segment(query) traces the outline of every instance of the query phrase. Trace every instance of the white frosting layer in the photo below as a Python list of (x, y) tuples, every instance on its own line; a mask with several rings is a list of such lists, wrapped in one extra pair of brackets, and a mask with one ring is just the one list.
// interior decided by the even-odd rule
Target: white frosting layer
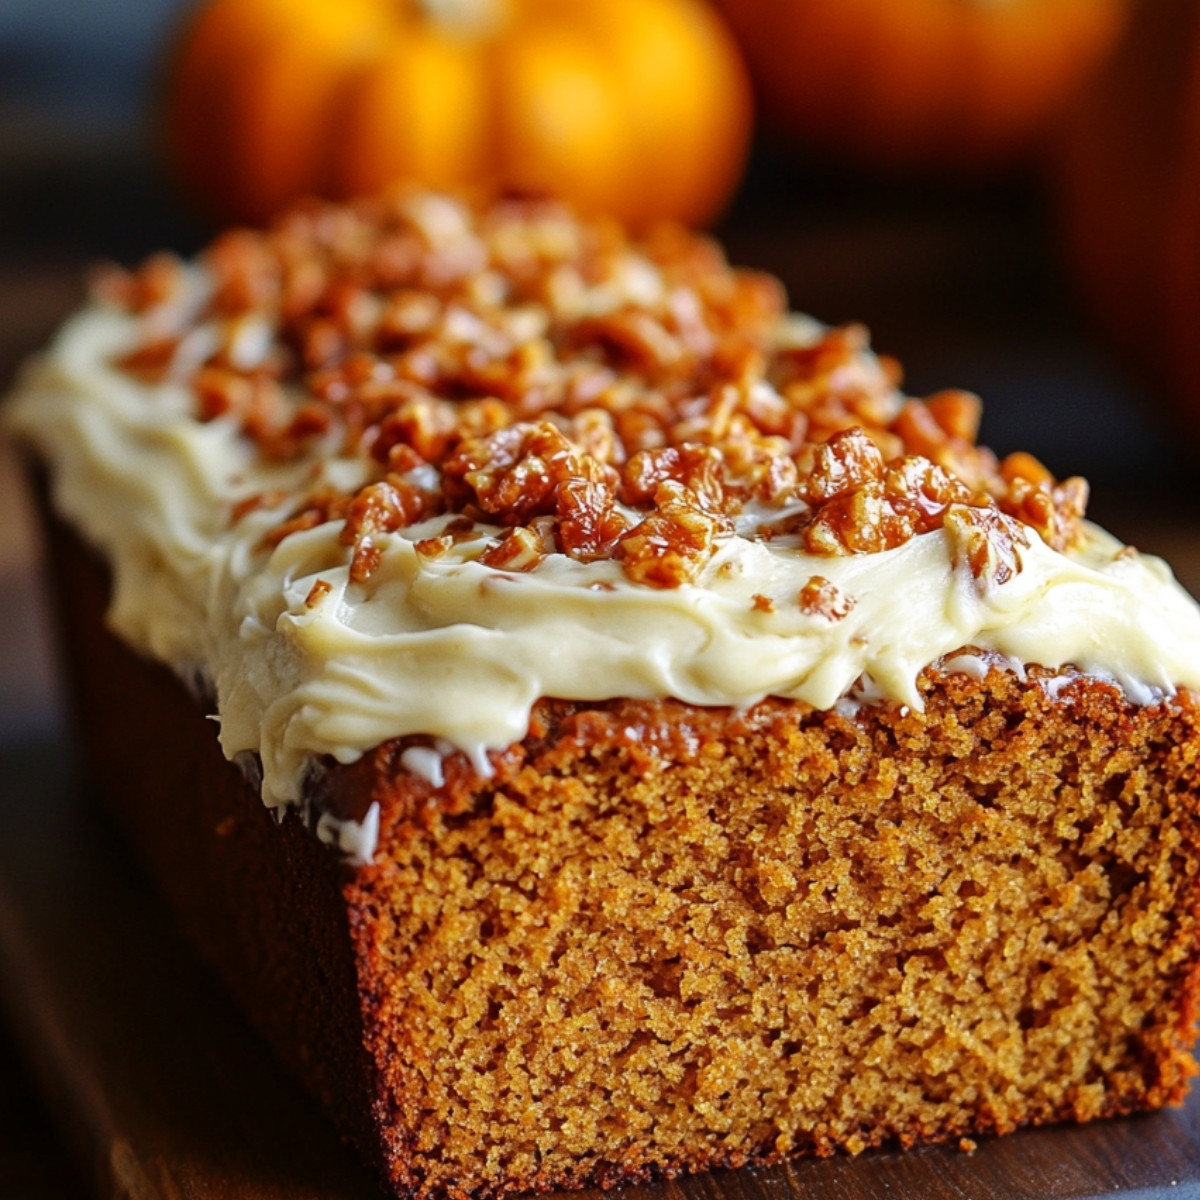
[[(270, 553), (257, 549), (281, 513), (261, 508), (230, 527), (230, 505), (264, 489), (298, 487), (310, 478), (314, 461), (265, 467), (229, 423), (190, 420), (191, 396), (181, 384), (144, 387), (104, 364), (134, 344), (136, 324), (125, 315), (94, 307), (69, 323), (49, 355), (29, 371), (9, 418), (52, 465), (57, 505), (113, 563), (115, 586), (110, 623), (128, 641), (192, 679), (199, 673), (216, 693), (222, 745), (227, 755), (261, 754), (264, 801), (274, 806), (297, 800), (306, 763), (316, 754), (349, 761), (389, 737), (422, 732), (462, 748), (486, 771), (486, 751), (523, 738), (532, 704), (541, 696), (581, 699), (672, 696), (691, 703), (748, 705), (769, 694), (830, 708), (866, 675), (885, 697), (919, 708), (916, 676), (927, 664), (967, 644), (1029, 663), (1110, 676), (1143, 702), (1179, 686), (1200, 689), (1200, 613), (1160, 560), (1132, 553), (1095, 526), (1069, 556), (1048, 549), (1031, 530), (1016, 576), (985, 590), (957, 560), (950, 532), (926, 533), (886, 553), (830, 558), (801, 554), (794, 539), (728, 539), (697, 583), (670, 590), (634, 585), (613, 562), (582, 563), (555, 554), (530, 573), (509, 576), (475, 562), (494, 529), (436, 559), (419, 556), (413, 542), (439, 533), (446, 517), (378, 538), (383, 563), (366, 585), (351, 584), (339, 521), (292, 535)], [(814, 574), (824, 576), (855, 603), (841, 621), (803, 613), (797, 593)], [(336, 459), (323, 469), (341, 486), (353, 485), (364, 467)], [(313, 606), (306, 603), (318, 579), (329, 587)], [(441, 770), (423, 759), (415, 765), (429, 778)]]

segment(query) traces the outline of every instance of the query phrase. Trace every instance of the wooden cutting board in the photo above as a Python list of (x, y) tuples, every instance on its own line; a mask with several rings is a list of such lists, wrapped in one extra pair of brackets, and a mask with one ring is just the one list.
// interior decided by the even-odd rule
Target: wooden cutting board
[[(63, 747), (48, 745), (0, 752), (0, 995), (60, 1129), (98, 1195), (151, 1200), (379, 1200), (376, 1184), (336, 1137), (316, 1108), (282, 1071), (176, 934), (170, 920), (105, 821), (85, 804)], [(770, 1170), (723, 1172), (624, 1190), (622, 1200), (1089, 1200), (1094, 1197), (1158, 1200), (1200, 1197), (1200, 1087), (1184, 1108), (1143, 1117), (1023, 1132), (1006, 1138), (982, 1140), (974, 1154), (940, 1148), (796, 1162)]]

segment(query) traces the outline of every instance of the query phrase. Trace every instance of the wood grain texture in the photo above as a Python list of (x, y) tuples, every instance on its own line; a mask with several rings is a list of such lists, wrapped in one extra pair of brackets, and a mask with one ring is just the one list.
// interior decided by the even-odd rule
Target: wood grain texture
[[(106, 823), (85, 804), (61, 746), (0, 753), (0, 991), (48, 1102), (97, 1194), (151, 1200), (362, 1200), (380, 1195), (371, 1177), (340, 1144), (313, 1104), (282, 1071), (191, 954)], [(1200, 1090), (1183, 1109), (1084, 1127), (1034, 1130), (982, 1142), (974, 1155), (937, 1148), (793, 1162), (774, 1169), (715, 1173), (621, 1192), (627, 1200), (1087, 1200), (1100, 1196), (1137, 1200), (1200, 1197)]]

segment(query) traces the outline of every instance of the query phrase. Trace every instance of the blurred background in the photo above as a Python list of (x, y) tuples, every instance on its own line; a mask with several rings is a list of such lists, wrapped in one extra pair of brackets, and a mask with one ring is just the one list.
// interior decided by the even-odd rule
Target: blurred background
[[(779, 274), (795, 306), (831, 323), (865, 322), (877, 349), (901, 360), (913, 395), (962, 386), (984, 397), (983, 440), (1000, 453), (1028, 449), (1060, 476), (1085, 474), (1093, 484), (1092, 515), (1141, 547), (1167, 554), (1193, 592), (1200, 586), (1200, 504), (1195, 486), (1200, 434), (1200, 4), (1187, 0), (724, 0), (726, 25), (712, 35), (716, 10), (694, 0), (589, 0), (591, 27), (528, 34), (485, 60), (460, 53), (459, 41), (488, 36), (496, 2), (427, 0), (423, 8), (444, 23), (441, 47), (418, 52), (395, 30), (377, 0), (210, 0), (3, 0), (0, 4), (0, 395), (84, 293), (84, 271), (102, 259), (131, 264), (162, 246), (189, 254), (226, 218), (259, 218), (295, 186), (363, 187), (390, 173), (423, 172), (438, 182), (468, 168), (516, 186), (557, 186), (588, 207), (629, 204), (635, 220), (664, 215), (705, 222), (726, 242), (732, 260)], [(46, 616), (36, 585), (37, 544), (11, 446), (0, 446), (0, 744), (51, 736), (62, 721)], [(642, 211), (647, 194), (668, 195), (622, 156), (624, 129), (654, 116), (672, 177), (689, 185), (661, 214)], [(67, 1194), (43, 1170), (53, 1135), (12, 1122), (8, 1166), (44, 1181), (11, 1194)], [(482, 69), (505, 87), (503, 151), (471, 137), (496, 114), (470, 112)], [(362, 54), (364, 39), (379, 62), (348, 86), (340, 55)], [(589, 76), (595, 46), (613, 48), (613, 61)], [(626, 96), (616, 117), (601, 102), (606, 88)], [(0, 1080), (16, 1071), (0, 1053)]]

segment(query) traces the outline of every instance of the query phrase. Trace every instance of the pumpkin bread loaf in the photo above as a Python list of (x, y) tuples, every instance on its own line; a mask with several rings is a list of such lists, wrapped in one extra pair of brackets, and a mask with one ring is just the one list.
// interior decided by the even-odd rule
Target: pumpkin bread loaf
[(48, 522), (86, 748), (97, 784), (195, 937), (262, 1031), (399, 1195), (483, 1196), (662, 1177), (719, 1165), (963, 1138), (1061, 1119), (1088, 1120), (1179, 1102), (1191, 1073), (1197, 986), (1200, 616), (1166, 571), (1082, 520), (1086, 489), (1020, 454), (1000, 462), (974, 442), (978, 402), (962, 392), (913, 401), (856, 329), (831, 330), (789, 315), (774, 281), (729, 269), (712, 244), (672, 230), (637, 245), (546, 204), (501, 203), (485, 209), (411, 192), (349, 206), (301, 208), (267, 232), (228, 234), (194, 266), (163, 259), (101, 282), (101, 298), (28, 376), (11, 418), (45, 462), (57, 511)]

